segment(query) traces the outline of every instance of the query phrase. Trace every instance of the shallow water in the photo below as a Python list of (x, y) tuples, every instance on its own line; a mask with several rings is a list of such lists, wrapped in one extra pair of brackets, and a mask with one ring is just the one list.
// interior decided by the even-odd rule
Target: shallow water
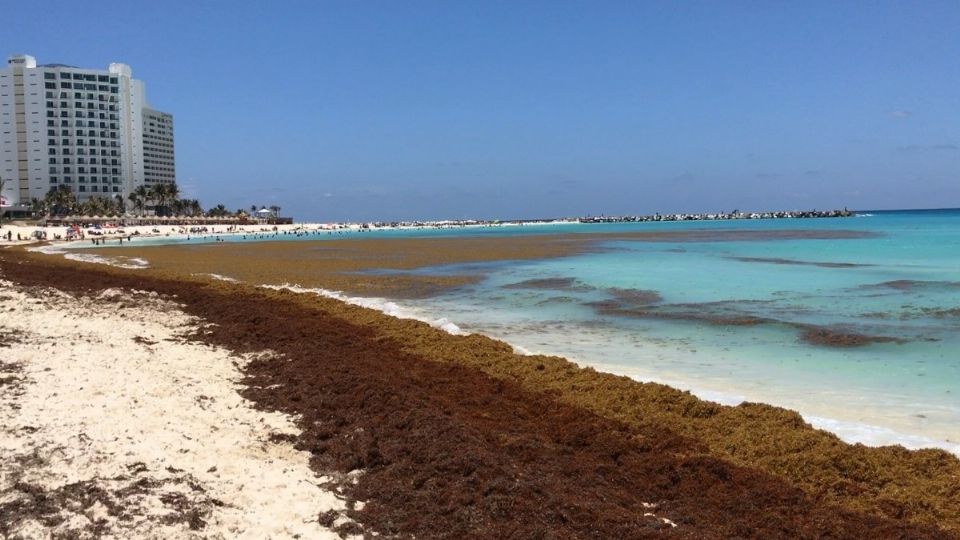
[[(799, 410), (809, 420), (852, 441), (879, 444), (899, 443), (909, 447), (936, 446), (960, 452), (960, 211), (874, 213), (870, 216), (843, 220), (788, 220), (721, 224), (729, 227), (851, 229), (878, 233), (873, 237), (852, 239), (682, 242), (673, 243), (624, 240), (602, 244), (606, 249), (568, 258), (489, 265), (487, 278), (480, 284), (412, 304), (419, 311), (442, 315), (464, 329), (496, 336), (527, 350), (562, 355), (605, 370), (670, 384), (720, 402), (761, 401)], [(652, 224), (656, 227), (689, 228), (690, 223)]]
[[(482, 282), (426, 300), (404, 300), (398, 304), (366, 299), (363, 305), (382, 306), (394, 315), (408, 315), (501, 338), (524, 350), (562, 355), (603, 370), (689, 389), (704, 398), (731, 404), (745, 400), (765, 402), (797, 410), (813, 423), (854, 442), (940, 447), (960, 452), (960, 210), (873, 212), (850, 219), (792, 219), (748, 221), (522, 226), (397, 230), (297, 236), (226, 236), (227, 242), (355, 237), (490, 236), (561, 233), (689, 231), (687, 237), (609, 240), (586, 254), (556, 259), (475, 264), (422, 269), (422, 273), (483, 273)], [(138, 243), (182, 243), (163, 238)], [(723, 231), (746, 231), (737, 237)]]

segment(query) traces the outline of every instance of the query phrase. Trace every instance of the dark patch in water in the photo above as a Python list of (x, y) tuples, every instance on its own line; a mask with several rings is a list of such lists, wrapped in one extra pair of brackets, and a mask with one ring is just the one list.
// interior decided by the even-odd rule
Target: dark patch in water
[(664, 231), (611, 234), (608, 239), (622, 238), (639, 241), (658, 242), (712, 242), (745, 241), (811, 240), (853, 239), (880, 238), (882, 234), (868, 231), (848, 230), (750, 230), (728, 229), (697, 229), (685, 231)]
[(536, 303), (537, 306), (541, 306), (553, 304), (563, 304), (572, 303), (577, 301), (577, 299), (572, 297), (566, 296), (559, 296), (555, 297), (551, 297)]
[(921, 310), (925, 316), (936, 318), (960, 318), (960, 308), (942, 309), (944, 308), (925, 308)]
[(652, 290), (625, 288), (609, 288), (605, 291), (612, 296), (618, 301), (630, 305), (647, 305), (659, 303), (663, 300), (662, 296), (656, 291)]
[(874, 336), (848, 330), (842, 327), (829, 327), (798, 325), (801, 329), (800, 340), (813, 345), (825, 346), (837, 348), (854, 348), (876, 343), (890, 343), (903, 344), (908, 342), (908, 340), (886, 336)]
[(870, 264), (830, 262), (806, 261), (782, 258), (748, 257), (742, 256), (731, 256), (725, 258), (742, 262), (762, 263), (784, 265), (813, 266), (827, 268), (851, 268), (875, 266)]
[(872, 284), (863, 285), (857, 288), (863, 290), (890, 289), (900, 291), (911, 291), (919, 289), (960, 289), (960, 282), (954, 281), (935, 281), (913, 280), (902, 279)]
[(594, 287), (578, 282), (575, 278), (569, 277), (563, 277), (559, 278), (549, 278), (531, 279), (515, 283), (505, 285), (501, 288), (508, 289), (526, 289), (555, 290), (577, 292), (588, 292), (594, 290)]
[(903, 344), (910, 340), (895, 337), (870, 335), (839, 326), (821, 326), (792, 322), (745, 313), (735, 307), (747, 304), (769, 303), (761, 300), (747, 300), (743, 301), (654, 305), (650, 303), (642, 304), (632, 304), (616, 298), (607, 300), (585, 303), (600, 315), (644, 319), (682, 321), (708, 324), (717, 326), (746, 327), (765, 325), (779, 325), (800, 330), (799, 340), (812, 345), (840, 348), (860, 347), (876, 343), (890, 343)]
[(725, 313), (703, 310), (697, 311), (685, 309), (677, 309), (678, 306), (688, 306), (693, 304), (688, 304), (657, 306), (632, 306), (618, 300), (614, 299), (587, 303), (586, 305), (595, 309), (597, 313), (602, 315), (634, 318), (699, 322), (723, 326), (752, 326), (767, 323), (774, 323), (779, 321), (747, 314), (730, 312)]

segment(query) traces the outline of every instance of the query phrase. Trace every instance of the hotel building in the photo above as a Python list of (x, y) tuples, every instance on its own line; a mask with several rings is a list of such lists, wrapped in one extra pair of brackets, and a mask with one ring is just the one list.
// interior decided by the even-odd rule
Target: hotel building
[(105, 70), (86, 69), (58, 64), (38, 65), (35, 58), (25, 55), (9, 56), (7, 67), (0, 70), (0, 175), (6, 182), (1, 193), (7, 205), (28, 204), (32, 198), (43, 198), (50, 189), (63, 185), (68, 186), (79, 199), (120, 196), (126, 201), (129, 193), (138, 186), (175, 182), (175, 169), (172, 115), (155, 110), (146, 103), (144, 82), (132, 78), (129, 65), (113, 63)]

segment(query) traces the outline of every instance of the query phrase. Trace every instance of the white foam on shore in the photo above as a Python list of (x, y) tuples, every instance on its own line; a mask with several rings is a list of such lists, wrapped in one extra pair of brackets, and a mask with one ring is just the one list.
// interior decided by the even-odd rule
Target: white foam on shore
[(960, 443), (955, 442), (938, 440), (922, 436), (905, 434), (883, 427), (819, 417), (803, 415), (804, 419), (815, 427), (835, 434), (846, 442), (863, 444), (867, 446), (882, 446), (894, 444), (910, 449), (937, 448), (945, 450), (960, 457)]
[(282, 285), (261, 285), (262, 287), (275, 290), (287, 290), (298, 293), (310, 293), (344, 302), (353, 305), (375, 310), (397, 318), (417, 320), (444, 331), (450, 334), (462, 336), (471, 334), (468, 332), (464, 332), (459, 326), (445, 318), (432, 318), (421, 314), (411, 309), (403, 307), (392, 301), (383, 298), (361, 297), (348, 296), (340, 292), (319, 288), (305, 288), (298, 285), (286, 284)]
[(238, 280), (234, 278), (214, 273), (202, 273), (193, 275), (204, 275), (216, 280), (228, 282), (238, 282)]
[(64, 252), (63, 254), (65, 259), (81, 262), (100, 264), (127, 269), (139, 269), (148, 268), (149, 264), (146, 260), (139, 258), (124, 258), (124, 262), (114, 258), (108, 258), (97, 255), (82, 253), (76, 253)]
[(27, 248), (28, 251), (37, 252), (49, 255), (61, 255), (66, 259), (81, 262), (99, 264), (127, 269), (142, 269), (150, 267), (148, 261), (141, 258), (129, 257), (105, 257), (98, 255), (87, 253), (81, 253), (71, 250), (63, 249), (63, 245), (50, 244), (37, 247), (33, 247)]
[[(893, 445), (899, 445), (912, 450), (928, 448), (942, 449), (960, 457), (960, 444), (955, 442), (899, 432), (889, 428), (804, 414), (800, 412), (801, 416), (814, 427), (835, 434), (844, 442), (875, 447)], [(751, 400), (739, 393), (696, 387), (677, 379), (659, 377), (622, 366), (586, 361), (570, 355), (532, 350), (496, 335), (485, 332), (489, 336), (510, 345), (516, 354), (527, 356), (543, 355), (550, 356), (562, 356), (582, 367), (590, 367), (603, 372), (630, 377), (636, 381), (661, 384), (689, 392), (700, 399), (728, 406), (736, 406)], [(286, 284), (278, 286), (266, 285), (262, 287), (277, 290), (285, 289), (298, 293), (311, 293), (382, 312), (398, 318), (419, 320), (454, 335), (470, 335), (456, 324), (443, 317), (434, 318), (418, 310), (402, 306), (392, 301), (381, 298), (352, 297), (339, 292), (318, 288), (308, 288)], [(771, 402), (772, 406), (781, 406)]]

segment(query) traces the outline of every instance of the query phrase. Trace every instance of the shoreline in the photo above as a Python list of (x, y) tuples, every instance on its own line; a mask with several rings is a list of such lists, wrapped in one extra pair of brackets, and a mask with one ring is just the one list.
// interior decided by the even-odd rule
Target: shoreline
[[(935, 513), (942, 518), (960, 507), (960, 501), (951, 499), (931, 501), (929, 482), (937, 482), (937, 477), (921, 473), (921, 480), (906, 478), (920, 470), (945, 474), (950, 470), (960, 471), (956, 457), (934, 450), (911, 452), (891, 447), (873, 449), (848, 445), (825, 433), (811, 429), (794, 413), (766, 405), (747, 404), (737, 407), (725, 407), (700, 401), (685, 393), (655, 384), (646, 384), (577, 367), (562, 358), (535, 356), (517, 357), (506, 344), (477, 335), (454, 336), (419, 322), (392, 318), (366, 309), (343, 305), (340, 301), (279, 292), (263, 292), (264, 297), (331, 314), (372, 331), (382, 339), (397, 340), (409, 353), (427, 357), (433, 364), (466, 366), (498, 379), (513, 381), (529, 392), (560, 392), (560, 401), (633, 426), (659, 427), (671, 426), (706, 443), (711, 456), (728, 445), (722, 433), (733, 428), (740, 449), (722, 459), (769, 468), (777, 476), (790, 472), (792, 460), (799, 459), (805, 474), (790, 480), (806, 491), (833, 504), (890, 517), (891, 513), (876, 501), (893, 497), (901, 515), (931, 515), (919, 509), (926, 505), (942, 509)], [(94, 267), (25, 253), (29, 263), (52, 269), (82, 266), (99, 281), (107, 279), (132, 280), (148, 283), (161, 277), (148, 278), (139, 271)], [(872, 486), (869, 478), (852, 477), (835, 467), (852, 459), (856, 462), (876, 462), (889, 470), (883, 484)], [(193, 280), (197, 287), (212, 287), (218, 291), (249, 291), (251, 286), (205, 279)], [(832, 491), (822, 484), (824, 478), (839, 474), (836, 479), (864, 487)], [(774, 447), (806, 449), (798, 454), (779, 454)], [(810, 449), (836, 455), (824, 461)], [(960, 526), (947, 521), (939, 524), (955, 531)], [(854, 492), (870, 494), (866, 500), (853, 496)], [(918, 481), (926, 487), (910, 487), (910, 483)], [(777, 437), (777, 445), (770, 447), (771, 437)], [(779, 435), (771, 435), (770, 429), (780, 430)], [(928, 517), (920, 522), (936, 523)], [(904, 466), (914, 472), (905, 473)], [(4, 255), (7, 266), (11, 261)], [(818, 467), (827, 467), (814, 473)]]
[[(805, 421), (814, 427), (835, 435), (848, 444), (861, 444), (875, 448), (899, 445), (911, 450), (929, 449), (946, 451), (960, 458), (960, 442), (900, 431), (892, 427), (805, 413), (796, 408), (772, 401), (747, 398), (733, 388), (706, 388), (687, 380), (661, 376), (638, 368), (586, 360), (575, 355), (539, 350), (532, 350), (494, 332), (466, 330), (457, 322), (441, 314), (435, 314), (405, 305), (401, 299), (350, 296), (339, 291), (333, 291), (320, 288), (306, 288), (291, 284), (279, 285), (258, 285), (272, 290), (287, 290), (300, 294), (313, 294), (381, 312), (386, 316), (419, 321), (455, 336), (463, 336), (475, 333), (509, 345), (516, 354), (524, 356), (556, 356), (571, 362), (582, 368), (594, 369), (611, 375), (628, 377), (640, 383), (654, 383), (689, 392), (700, 399), (720, 405), (735, 407), (745, 403), (755, 402), (798, 412)], [(237, 280), (213, 274), (210, 278), (233, 282)]]
[[(615, 233), (565, 233), (519, 237), (477, 238), (346, 238), (269, 242), (204, 245), (131, 246), (125, 251), (113, 249), (72, 250), (68, 258), (103, 257), (116, 260), (128, 254), (133, 259), (121, 259), (120, 264), (136, 267), (147, 267), (147, 259), (158, 270), (193, 274), (218, 275), (256, 285), (280, 286), (293, 284), (303, 289), (322, 289), (361, 299), (369, 308), (381, 303), (388, 314), (397, 314), (398, 304), (429, 306), (431, 297), (446, 291), (479, 283), (486, 273), (481, 263), (505, 260), (544, 259), (590, 253), (600, 241), (625, 238), (646, 241), (706, 241), (739, 238), (762, 241), (782, 238), (764, 231), (698, 230)], [(926, 416), (886, 414), (882, 407), (843, 398), (834, 409), (818, 402), (807, 408), (801, 395), (795, 393), (787, 401), (732, 379), (710, 379), (709, 374), (687, 370), (687, 376), (666, 377), (652, 369), (637, 380), (661, 382), (711, 399), (745, 395), (747, 400), (772, 404), (798, 410), (821, 428), (827, 428), (850, 442), (860, 442), (874, 446), (902, 444), (909, 448), (935, 447), (960, 454), (960, 435), (949, 421), (951, 411), (934, 408), (916, 411)], [(603, 357), (562, 346), (545, 349), (554, 354), (575, 360), (581, 365), (596, 367)], [(788, 230), (789, 238), (819, 238), (827, 236), (822, 230)], [(427, 309), (419, 319), (453, 318), (448, 311)], [(649, 353), (658, 356), (688, 354), (683, 350), (672, 352), (650, 343)], [(416, 269), (448, 264), (452, 271), (419, 273)], [(489, 331), (480, 324), (477, 330), (514, 344), (512, 336)], [(833, 238), (856, 238), (856, 231), (829, 230)], [(623, 365), (611, 373), (634, 376), (637, 372)], [(823, 326), (824, 334), (845, 337), (831, 327)], [(733, 406), (741, 401), (725, 399), (721, 403)], [(526, 347), (534, 341), (515, 340)], [(839, 409), (841, 402), (850, 408)], [(540, 288), (550, 284), (533, 284)]]
[[(298, 269), (301, 278), (313, 280), (306, 285), (274, 281), (291, 275), (291, 266), (287, 264), (281, 272), (275, 267), (286, 264), (290, 250), (305, 249), (333, 241), (331, 253), (364, 259), (375, 254), (378, 261), (371, 266), (369, 261), (358, 268), (379, 268), (382, 261), (402, 269), (438, 264), (433, 255), (424, 258), (423, 252), (453, 250), (459, 239), (385, 239), (363, 238), (362, 251), (352, 251), (358, 246), (353, 239), (336, 239), (293, 245), (283, 242), (258, 243), (258, 248), (271, 250), (267, 272), (237, 273), (250, 262), (244, 245), (200, 246), (205, 252), (211, 250), (215, 259), (225, 258), (225, 250), (230, 251), (231, 262), (225, 266), (221, 261), (191, 269), (189, 274), (271, 287), (289, 287), (300, 292), (312, 292), (378, 310), (388, 315), (414, 318), (435, 326), (445, 326), (457, 333), (459, 329), (441, 313), (409, 314), (409, 306), (402, 305), (405, 300), (416, 302), (446, 288), (466, 285), (480, 279), (480, 274), (461, 274), (450, 276), (381, 275), (360, 277), (345, 275), (356, 272), (358, 267), (338, 265), (327, 269)], [(946, 435), (939, 438), (929, 431), (902, 429), (908, 426), (906, 419), (892, 425), (869, 421), (869, 415), (878, 416), (878, 410), (864, 409), (868, 418), (854, 418), (850, 415), (831, 415), (828, 408), (820, 407), (807, 411), (800, 402), (779, 402), (769, 396), (752, 395), (732, 386), (705, 385), (695, 379), (662, 376), (656, 373), (643, 373), (639, 378), (637, 369), (597, 362), (569, 351), (557, 350), (550, 353), (570, 359), (580, 365), (631, 377), (641, 382), (655, 382), (690, 391), (703, 398), (734, 406), (746, 400), (768, 403), (802, 411), (808, 421), (839, 436), (847, 442), (878, 446), (901, 444), (910, 449), (938, 448), (960, 456), (960, 443)], [(93, 262), (132, 269), (146, 269), (149, 265), (146, 258), (154, 259), (161, 270), (168, 271), (197, 264), (202, 255), (195, 250), (183, 255), (178, 245), (134, 246), (123, 252), (113, 249), (81, 249), (31, 248), (42, 252), (61, 254), (77, 262)], [(593, 242), (605, 238), (619, 238), (622, 233), (553, 235), (552, 242), (543, 242), (536, 237), (521, 240), (520, 248), (503, 251), (506, 241), (499, 239), (481, 244), (480, 251), (494, 249), (491, 261), (514, 257), (559, 257), (573, 255), (590, 249)], [(412, 259), (408, 261), (389, 260), (397, 242), (402, 242)], [(453, 253), (451, 261), (455, 262), (479, 256), (472, 246), (463, 253)], [(494, 338), (511, 343), (511, 338), (491, 333)], [(639, 233), (655, 239), (662, 233)], [(295, 267), (303, 266), (303, 260), (290, 261)], [(217, 274), (229, 268), (233, 276)], [(135, 253), (139, 257), (126, 257), (119, 253)], [(811, 234), (797, 230), (800, 237)], [(701, 232), (691, 231), (698, 240)], [(161, 258), (172, 255), (169, 263)]]

